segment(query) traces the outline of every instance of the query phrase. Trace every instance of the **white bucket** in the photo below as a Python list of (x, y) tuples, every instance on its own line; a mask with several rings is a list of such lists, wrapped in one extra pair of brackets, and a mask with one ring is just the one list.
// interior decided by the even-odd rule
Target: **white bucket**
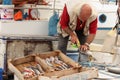
[(13, 20), (14, 16), (14, 8), (13, 10), (14, 6), (15, 5), (0, 5), (0, 16), (1, 20)]

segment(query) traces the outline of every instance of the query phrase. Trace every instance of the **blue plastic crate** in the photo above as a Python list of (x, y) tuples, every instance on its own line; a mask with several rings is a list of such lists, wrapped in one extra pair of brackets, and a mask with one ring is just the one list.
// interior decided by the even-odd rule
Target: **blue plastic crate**
[(73, 52), (71, 53), (70, 53), (65, 54), (76, 62), (78, 62), (78, 58), (79, 54), (78, 52)]

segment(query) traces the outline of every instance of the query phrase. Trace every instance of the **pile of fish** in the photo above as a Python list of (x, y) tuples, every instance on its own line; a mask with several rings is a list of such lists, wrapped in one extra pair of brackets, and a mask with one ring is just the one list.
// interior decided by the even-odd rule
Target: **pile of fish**
[(40, 75), (40, 74), (45, 72), (43, 71), (42, 67), (38, 64), (35, 66), (24, 67), (23, 73), (24, 79), (27, 79), (31, 78), (36, 75)]
[(53, 57), (52, 55), (51, 57), (44, 59), (47, 65), (53, 68), (54, 68), (54, 70), (58, 71), (67, 69), (71, 67), (71, 66), (67, 64), (61, 60), (60, 59), (58, 56)]

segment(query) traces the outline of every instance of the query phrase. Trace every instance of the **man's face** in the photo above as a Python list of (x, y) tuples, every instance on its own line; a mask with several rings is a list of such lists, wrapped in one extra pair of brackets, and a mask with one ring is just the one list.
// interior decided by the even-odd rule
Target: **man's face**
[(81, 8), (81, 12), (79, 14), (79, 19), (83, 22), (87, 21), (87, 20), (91, 15), (92, 11), (90, 6), (86, 4), (82, 6), (84, 7)]
[(91, 13), (87, 13), (87, 11), (83, 11), (85, 12), (81, 12), (79, 16), (79, 19), (83, 22), (88, 21), (86, 20), (90, 17)]

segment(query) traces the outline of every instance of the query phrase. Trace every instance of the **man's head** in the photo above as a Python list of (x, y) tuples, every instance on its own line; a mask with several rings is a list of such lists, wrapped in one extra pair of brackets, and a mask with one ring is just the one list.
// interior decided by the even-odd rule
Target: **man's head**
[(88, 4), (83, 4), (83, 6), (82, 6), (80, 11), (79, 18), (82, 22), (84, 22), (90, 17), (92, 13), (92, 9), (90, 5)]

